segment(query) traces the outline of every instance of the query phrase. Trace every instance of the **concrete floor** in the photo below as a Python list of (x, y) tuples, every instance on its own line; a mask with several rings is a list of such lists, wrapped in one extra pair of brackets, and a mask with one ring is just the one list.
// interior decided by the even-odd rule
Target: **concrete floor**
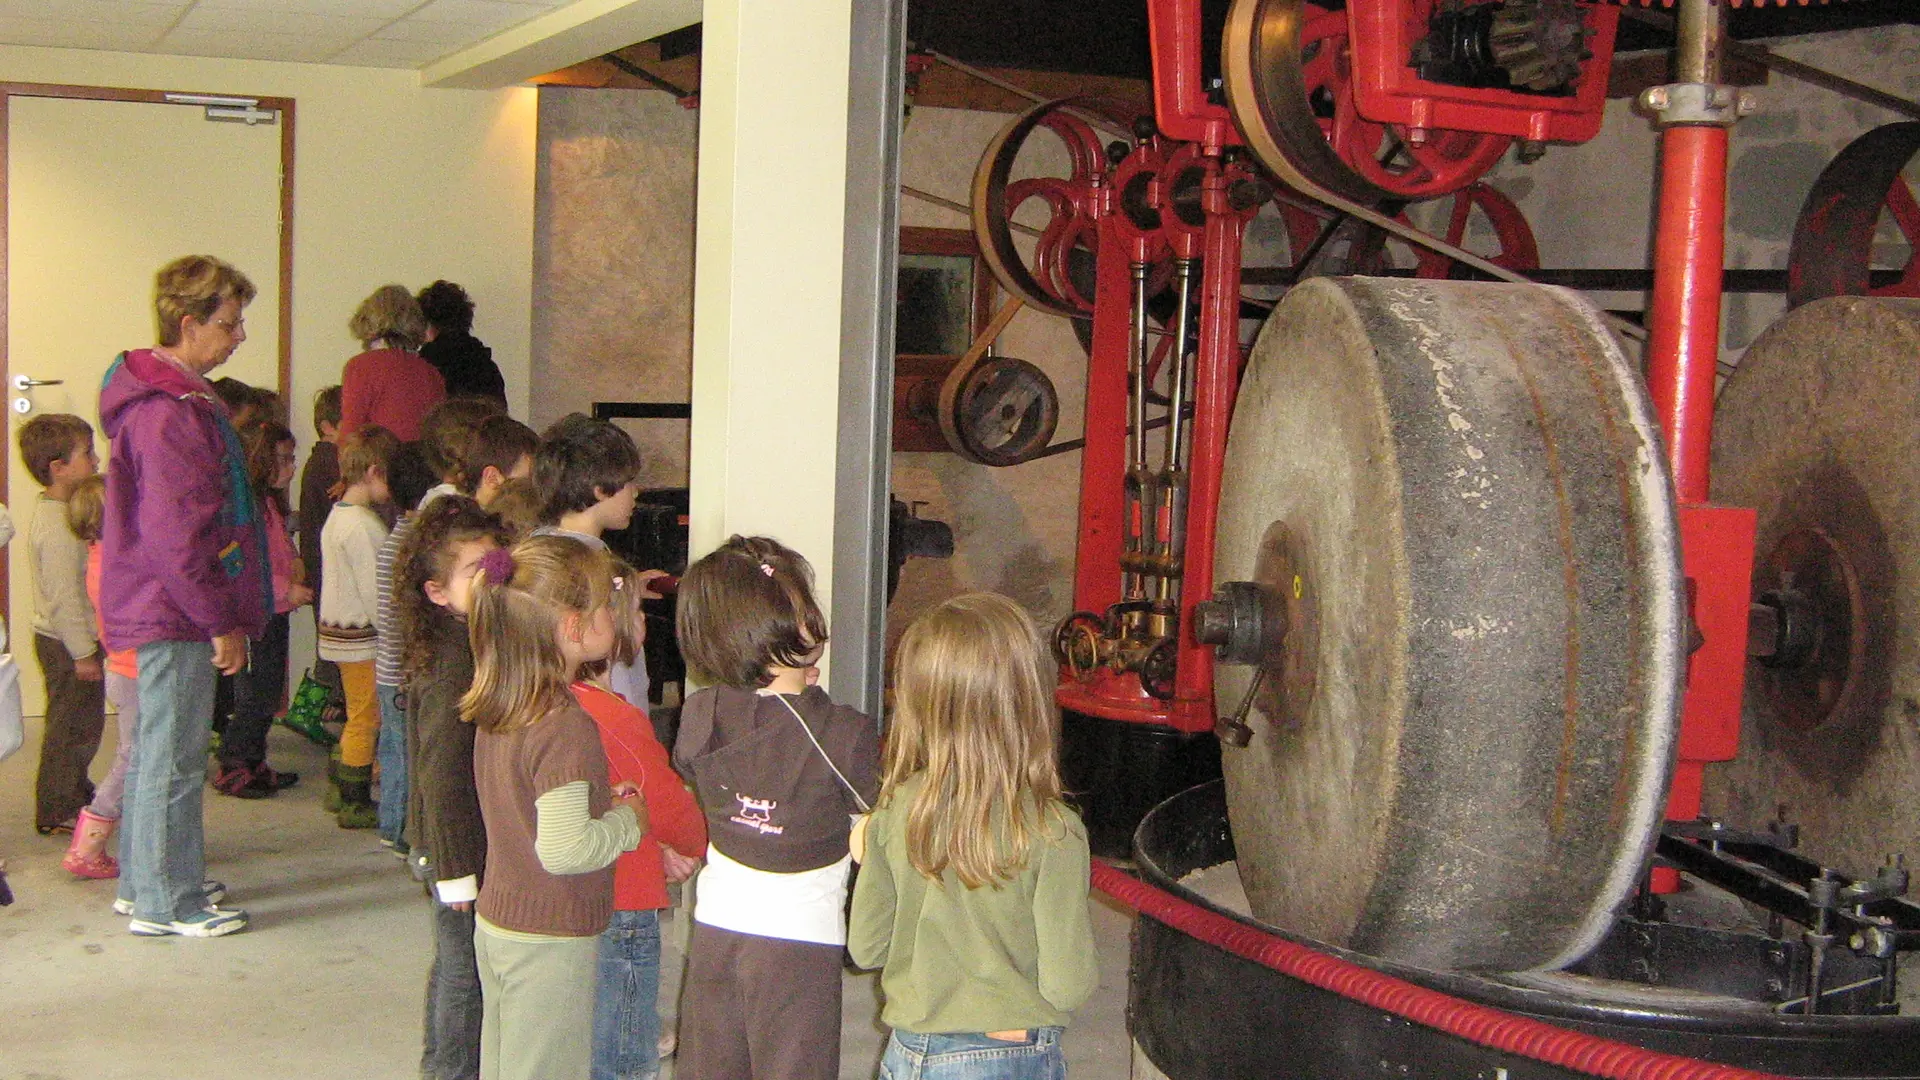
[[(17, 903), (0, 910), (0, 1080), (96, 1080), (266, 1076), (316, 1080), (410, 1080), (418, 1075), (421, 999), (430, 948), (428, 907), (420, 888), (369, 831), (341, 831), (318, 807), (324, 755), (290, 732), (274, 730), (270, 760), (302, 774), (302, 784), (272, 799), (252, 802), (207, 795), (208, 873), (231, 887), (230, 903), (251, 913), (249, 930), (220, 940), (137, 939), (110, 910), (114, 883), (78, 881), (58, 866), (66, 838), (40, 837), (32, 829), (32, 785), (39, 744), (37, 721), (29, 719), (28, 744), (0, 767), (0, 850)], [(1130, 1053), (1124, 1026), (1128, 915), (1096, 900), (1095, 925), (1101, 958), (1102, 986), (1069, 1028), (1065, 1043), (1071, 1074), (1083, 1080), (1120, 1080), (1128, 1075)], [(877, 1022), (876, 976), (847, 976), (841, 1077), (856, 1080), (872, 1078), (886, 1034)], [(96, 776), (110, 763), (112, 734), (96, 763)]]

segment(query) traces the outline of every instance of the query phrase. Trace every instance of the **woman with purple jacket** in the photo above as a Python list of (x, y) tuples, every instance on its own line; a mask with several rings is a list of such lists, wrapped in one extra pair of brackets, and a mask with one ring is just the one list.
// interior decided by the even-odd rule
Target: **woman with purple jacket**
[(235, 674), (247, 664), (247, 639), (260, 633), (273, 603), (262, 520), (253, 498), (241, 446), (225, 407), (204, 377), (246, 340), (242, 311), (256, 289), (238, 269), (210, 256), (186, 256), (163, 267), (155, 277), (159, 345), (122, 354), (109, 369), (101, 392), (100, 415), (111, 444), (103, 534), (102, 620), (109, 649), (138, 651), (139, 724), (126, 777), (117, 911), (131, 916), (134, 935), (216, 937), (246, 928), (245, 912), (215, 907), (225, 888), (205, 879), (202, 805), (216, 673)]

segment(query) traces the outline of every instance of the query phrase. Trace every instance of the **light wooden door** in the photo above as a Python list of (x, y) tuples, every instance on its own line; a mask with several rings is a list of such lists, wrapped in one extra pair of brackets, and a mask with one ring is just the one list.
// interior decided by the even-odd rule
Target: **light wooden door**
[[(155, 270), (178, 255), (197, 253), (216, 255), (241, 268), (260, 291), (245, 313), (248, 340), (213, 377), (232, 376), (257, 386), (279, 386), (281, 148), (279, 127), (207, 121), (201, 107), (150, 102), (16, 96), (7, 99), (7, 441), (9, 505), (19, 536), (9, 547), (8, 629), (29, 716), (43, 711), (44, 693), (31, 642), (33, 607), (25, 539), (33, 513), (40, 512), (39, 486), (24, 469), (17, 448), (17, 427), (33, 414), (73, 412), (94, 425), (103, 469), (109, 450), (99, 429), (98, 392), (105, 370), (119, 352), (156, 343), (152, 290)], [(22, 375), (59, 384), (18, 391), (11, 383)], [(25, 415), (12, 406), (22, 397), (32, 405)]]

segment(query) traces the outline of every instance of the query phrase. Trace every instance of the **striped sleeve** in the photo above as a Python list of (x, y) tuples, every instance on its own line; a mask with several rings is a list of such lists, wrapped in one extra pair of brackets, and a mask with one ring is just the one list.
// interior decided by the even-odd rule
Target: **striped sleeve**
[(535, 799), (536, 821), (535, 853), (545, 871), (558, 875), (586, 873), (609, 867), (621, 854), (638, 846), (642, 834), (632, 808), (617, 805), (597, 820), (589, 815), (589, 782), (579, 779), (548, 791)]

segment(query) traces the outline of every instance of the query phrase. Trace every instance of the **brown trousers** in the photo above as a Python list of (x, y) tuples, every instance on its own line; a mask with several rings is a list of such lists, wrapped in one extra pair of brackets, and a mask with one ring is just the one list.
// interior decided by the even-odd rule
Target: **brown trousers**
[(36, 827), (45, 831), (68, 821), (92, 801), (94, 788), (87, 771), (101, 744), (104, 727), (104, 681), (83, 681), (77, 677), (73, 658), (58, 639), (34, 633), (35, 652), (42, 671), (46, 690), (45, 724), (36, 785)]
[(837, 1080), (840, 1060), (842, 947), (747, 935), (696, 923), (692, 925), (679, 1026), (680, 1043), (674, 1069), (678, 1080)]

